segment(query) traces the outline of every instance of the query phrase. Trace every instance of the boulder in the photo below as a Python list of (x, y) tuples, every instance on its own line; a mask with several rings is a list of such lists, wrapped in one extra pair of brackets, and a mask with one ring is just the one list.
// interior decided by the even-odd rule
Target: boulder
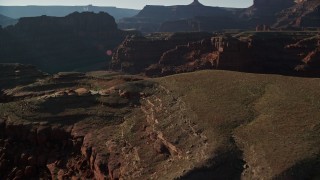
[(91, 95), (90, 91), (88, 89), (84, 88), (79, 88), (75, 90), (75, 93), (79, 96), (87, 96)]

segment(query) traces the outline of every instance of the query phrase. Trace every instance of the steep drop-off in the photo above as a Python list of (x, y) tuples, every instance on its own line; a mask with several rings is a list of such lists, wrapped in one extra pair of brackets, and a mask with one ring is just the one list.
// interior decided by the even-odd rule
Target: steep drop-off
[(117, 49), (112, 58), (111, 65), (112, 70), (120, 70), (125, 72), (134, 73), (138, 73), (142, 72), (149, 66), (158, 62), (163, 53), (179, 45), (185, 44), (191, 42), (207, 38), (212, 36), (212, 34), (203, 32), (201, 33), (156, 33), (145, 36), (135, 36), (127, 37), (120, 45)]
[(304, 0), (287, 9), (284, 10), (278, 14), (277, 15), (277, 21), (273, 26), (276, 28), (305, 28), (309, 27), (318, 28), (320, 27), (320, 2), (317, 0)]
[[(319, 77), (317, 71), (318, 67), (317, 62), (319, 42), (318, 32), (307, 32), (294, 31), (290, 32), (245, 32), (237, 34), (215, 34), (210, 37), (200, 36), (198, 40), (186, 39), (182, 40), (176, 39), (174, 44), (168, 45), (172, 41), (168, 39), (158, 40), (152, 40), (152, 35), (148, 37), (130, 38), (126, 40), (122, 43), (113, 57), (113, 69), (119, 69), (125, 72), (134, 73), (144, 73), (148, 76), (161, 76), (204, 69), (217, 69), (259, 73), (269, 73), (299, 76), (304, 76)], [(186, 38), (195, 33), (172, 33), (175, 35)], [(162, 34), (163, 37), (168, 33), (157, 33), (158, 37)]]

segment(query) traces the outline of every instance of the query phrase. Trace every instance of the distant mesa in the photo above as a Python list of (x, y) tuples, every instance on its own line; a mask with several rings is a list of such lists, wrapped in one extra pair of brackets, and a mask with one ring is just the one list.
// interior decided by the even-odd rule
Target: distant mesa
[(129, 34), (133, 32), (125, 32), (118, 29), (114, 18), (109, 14), (102, 12), (99, 13), (87, 12), (80, 13), (76, 12), (64, 17), (55, 17), (45, 16), (20, 18), (18, 23), (14, 26), (7, 27), (0, 30), (0, 47), (5, 47), (0, 49), (0, 63), (15, 63), (32, 64), (45, 71), (51, 73), (62, 71), (71, 71), (76, 70), (80, 71), (96, 70), (105, 68), (108, 60), (112, 58), (106, 55), (106, 51), (114, 49)]
[(130, 18), (123, 18), (118, 21), (118, 27), (121, 29), (135, 29), (145, 33), (158, 32), (176, 32), (213, 31), (229, 29), (250, 29), (254, 30), (257, 25), (266, 25), (275, 28), (287, 29), (309, 27), (319, 27), (320, 21), (319, 8), (320, 10), (320, 0), (280, 0), (254, 0), (253, 5), (247, 8), (229, 8), (205, 6), (199, 0), (195, 0), (190, 4), (186, 5), (164, 6), (145, 6), (137, 15)]
[(154, 32), (159, 31), (161, 24), (170, 21), (184, 20), (196, 17), (220, 17), (218, 18), (225, 17), (230, 17), (232, 14), (229, 9), (217, 7), (206, 6), (202, 4), (197, 0), (194, 0), (191, 4), (187, 5), (163, 6), (152, 6), (148, 5), (143, 8), (137, 15), (130, 18), (124, 18), (118, 21), (118, 27), (121, 29), (136, 29), (146, 33)]
[(90, 5), (85, 5), (87, 6), (0, 6), (0, 11), (3, 15), (17, 19), (23, 17), (34, 17), (43, 15), (59, 17), (62, 17), (74, 12), (88, 12), (86, 11), (98, 13), (101, 12), (105, 12), (111, 15), (117, 20), (126, 17), (131, 17), (135, 15), (139, 12), (139, 10), (110, 7), (102, 7)]
[(188, 5), (195, 6), (205, 6), (198, 1), (199, 0), (195, 0), (190, 4)]

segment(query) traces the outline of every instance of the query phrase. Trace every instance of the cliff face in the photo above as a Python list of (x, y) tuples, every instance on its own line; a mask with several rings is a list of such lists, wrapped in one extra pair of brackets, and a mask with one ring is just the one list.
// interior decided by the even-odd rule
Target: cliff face
[(112, 62), (111, 67), (115, 70), (121, 70), (126, 72), (135, 73), (143, 72), (149, 65), (157, 63), (164, 52), (176, 47), (178, 45), (180, 45), (206, 38), (210, 37), (212, 35), (209, 33), (155, 33), (144, 37), (142, 36), (137, 36), (129, 37), (119, 46), (112, 58)]
[[(259, 32), (255, 33), (242, 33), (232, 37), (228, 35), (224, 36), (215, 36), (208, 38), (203, 35), (201, 40), (195, 41), (191, 39), (187, 41), (175, 39), (169, 40), (151, 40), (145, 37), (127, 39), (119, 48), (113, 58), (113, 68), (120, 69), (125, 72), (134, 73), (140, 73), (144, 72), (147, 76), (163, 76), (171, 74), (194, 71), (201, 69), (218, 69), (260, 73), (271, 73), (300, 76), (312, 76), (319, 77), (318, 73), (312, 73), (312, 68), (307, 68), (308, 63), (314, 63), (313, 68), (317, 68), (318, 41), (313, 38), (318, 33), (302, 32)], [(302, 45), (291, 46), (298, 42), (309, 42), (309, 38), (313, 39), (314, 43), (310, 43), (306, 46)], [(305, 68), (301, 67), (302, 62), (306, 62)], [(297, 71), (300, 67), (301, 70)]]
[(313, 74), (317, 74), (319, 73), (320, 63), (320, 58), (319, 60), (320, 54), (320, 35), (304, 39), (301, 40), (292, 44), (287, 45), (286, 48), (287, 50), (292, 52), (298, 56), (301, 61), (300, 64), (295, 67), (295, 70), (302, 73), (305, 73), (312, 76)]
[(74, 13), (64, 17), (52, 17), (44, 16), (28, 18), (21, 18), (18, 23), (14, 26), (9, 27), (2, 30), (0, 36), (3, 36), (3, 40), (0, 43), (1, 48), (0, 51), (0, 62), (4, 63), (13, 62), (32, 64), (48, 72), (52, 72), (74, 70), (87, 70), (91, 68), (104, 68), (107, 61), (110, 57), (106, 53), (107, 50), (112, 50), (123, 40), (127, 33), (118, 30), (114, 18), (106, 13), (86, 13)]
[(119, 28), (128, 29), (134, 28), (146, 33), (158, 31), (163, 32), (192, 31), (214, 31), (228, 29), (253, 29), (258, 25), (263, 25), (272, 26), (275, 28), (287, 28), (294, 27), (298, 28), (305, 27), (319, 27), (319, 1), (315, 0), (303, 1), (285, 0), (281, 1), (273, 0), (255, 0), (252, 6), (247, 8), (239, 9), (221, 8), (204, 6), (198, 2), (185, 6), (147, 6), (137, 15), (131, 18), (126, 18), (119, 21)]
[(246, 71), (248, 66), (252, 63), (253, 59), (249, 54), (249, 48), (247, 42), (243, 42), (235, 38), (229, 37), (218, 37), (214, 37), (195, 42), (188, 43), (187, 45), (180, 45), (175, 48), (164, 53), (161, 57), (158, 65), (151, 65), (146, 71), (146, 75), (153, 76), (161, 76), (179, 73), (196, 71), (203, 69), (218, 69), (231, 70)]
[(148, 33), (148, 32), (152, 32), (159, 31), (161, 24), (167, 21), (174, 21), (184, 19), (189, 19), (198, 16), (204, 16), (208, 17), (212, 16), (219, 17), (229, 17), (233, 16), (231, 12), (223, 8), (206, 6), (203, 5), (199, 3), (193, 3), (189, 5), (167, 6), (145, 6), (139, 13), (139, 14), (131, 18), (127, 18), (120, 20), (118, 24), (120, 29), (127, 29), (134, 28), (141, 31)]
[(295, 4), (294, 0), (285, 0), (281, 1), (273, 0), (255, 0), (253, 5), (250, 7), (244, 10), (240, 15), (241, 18), (245, 21), (246, 21), (247, 25), (248, 26), (252, 28), (259, 24), (265, 24), (270, 26), (271, 25), (276, 22), (276, 15), (283, 10), (293, 6)]
[(277, 21), (274, 25), (274, 27), (279, 28), (293, 28), (314, 27), (320, 27), (320, 2), (317, 0), (310, 0), (306, 1), (302, 1), (291, 7), (283, 11), (277, 15)]

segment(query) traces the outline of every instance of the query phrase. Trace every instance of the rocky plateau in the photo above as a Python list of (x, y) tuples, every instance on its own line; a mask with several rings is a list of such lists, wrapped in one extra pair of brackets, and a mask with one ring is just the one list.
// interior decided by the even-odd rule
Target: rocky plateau
[[(318, 118), (319, 98), (319, 79), (287, 77), (275, 75), (261, 75), (222, 71), (201, 71), (153, 79), (112, 72), (100, 71), (84, 73), (70, 72), (47, 75), (29, 66), (19, 65), (1, 64), (1, 77), (10, 76), (22, 77), (33, 72), (28, 81), (15, 81), (15, 87), (9, 84), (2, 86), (0, 105), (0, 179), (7, 179), (315, 179), (319, 178), (319, 122)], [(16, 74), (17, 68), (21, 69), (20, 74)]]

